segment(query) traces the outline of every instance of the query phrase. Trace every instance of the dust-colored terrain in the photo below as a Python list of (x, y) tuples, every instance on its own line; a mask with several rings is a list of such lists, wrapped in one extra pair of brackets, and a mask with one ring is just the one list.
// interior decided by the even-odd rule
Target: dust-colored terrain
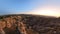
[(0, 34), (60, 34), (60, 17), (57, 18), (55, 17), (44, 16), (38, 15), (31, 15), (21, 14), (19, 15), (8, 15), (0, 16)]

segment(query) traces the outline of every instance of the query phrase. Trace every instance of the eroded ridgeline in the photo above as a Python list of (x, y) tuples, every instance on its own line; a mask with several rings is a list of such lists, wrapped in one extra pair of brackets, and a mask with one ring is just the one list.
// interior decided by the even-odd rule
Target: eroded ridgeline
[(27, 34), (26, 30), (26, 26), (22, 21), (21, 23), (21, 18), (23, 17), (20, 16), (8, 16), (10, 17), (6, 17), (1, 20), (0, 21), (0, 33), (3, 34)]

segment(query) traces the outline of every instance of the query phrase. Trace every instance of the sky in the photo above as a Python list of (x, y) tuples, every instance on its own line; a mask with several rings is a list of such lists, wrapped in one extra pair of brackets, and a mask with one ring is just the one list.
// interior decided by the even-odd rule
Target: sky
[[(23, 13), (23, 14), (25, 13), (25, 14), (40, 14), (41, 12), (45, 14), (46, 11), (49, 12), (47, 13), (49, 16), (51, 14), (52, 16), (54, 15), (54, 16), (56, 15), (56, 16), (60, 16), (59, 13), (60, 13), (60, 0), (0, 0), (0, 15), (5, 15), (5, 14), (20, 14)], [(48, 13), (50, 13), (49, 15)], [(52, 13), (52, 14), (51, 13)], [(54, 14), (55, 14), (55, 15)]]

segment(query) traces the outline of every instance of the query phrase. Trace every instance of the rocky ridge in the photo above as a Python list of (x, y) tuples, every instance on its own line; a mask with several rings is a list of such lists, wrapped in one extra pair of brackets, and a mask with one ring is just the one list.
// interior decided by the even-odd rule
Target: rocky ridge
[(0, 16), (0, 28), (1, 34), (60, 34), (60, 17), (57, 18), (55, 17), (42, 16), (38, 15), (28, 15), (24, 14), (20, 14), (18, 15), (8, 15)]

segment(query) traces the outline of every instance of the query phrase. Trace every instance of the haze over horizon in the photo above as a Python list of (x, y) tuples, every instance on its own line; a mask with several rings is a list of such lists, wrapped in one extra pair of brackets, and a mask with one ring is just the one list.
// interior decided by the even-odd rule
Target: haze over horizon
[(11, 14), (38, 14), (51, 16), (59, 17), (60, 15), (60, 0), (0, 0), (0, 15)]

